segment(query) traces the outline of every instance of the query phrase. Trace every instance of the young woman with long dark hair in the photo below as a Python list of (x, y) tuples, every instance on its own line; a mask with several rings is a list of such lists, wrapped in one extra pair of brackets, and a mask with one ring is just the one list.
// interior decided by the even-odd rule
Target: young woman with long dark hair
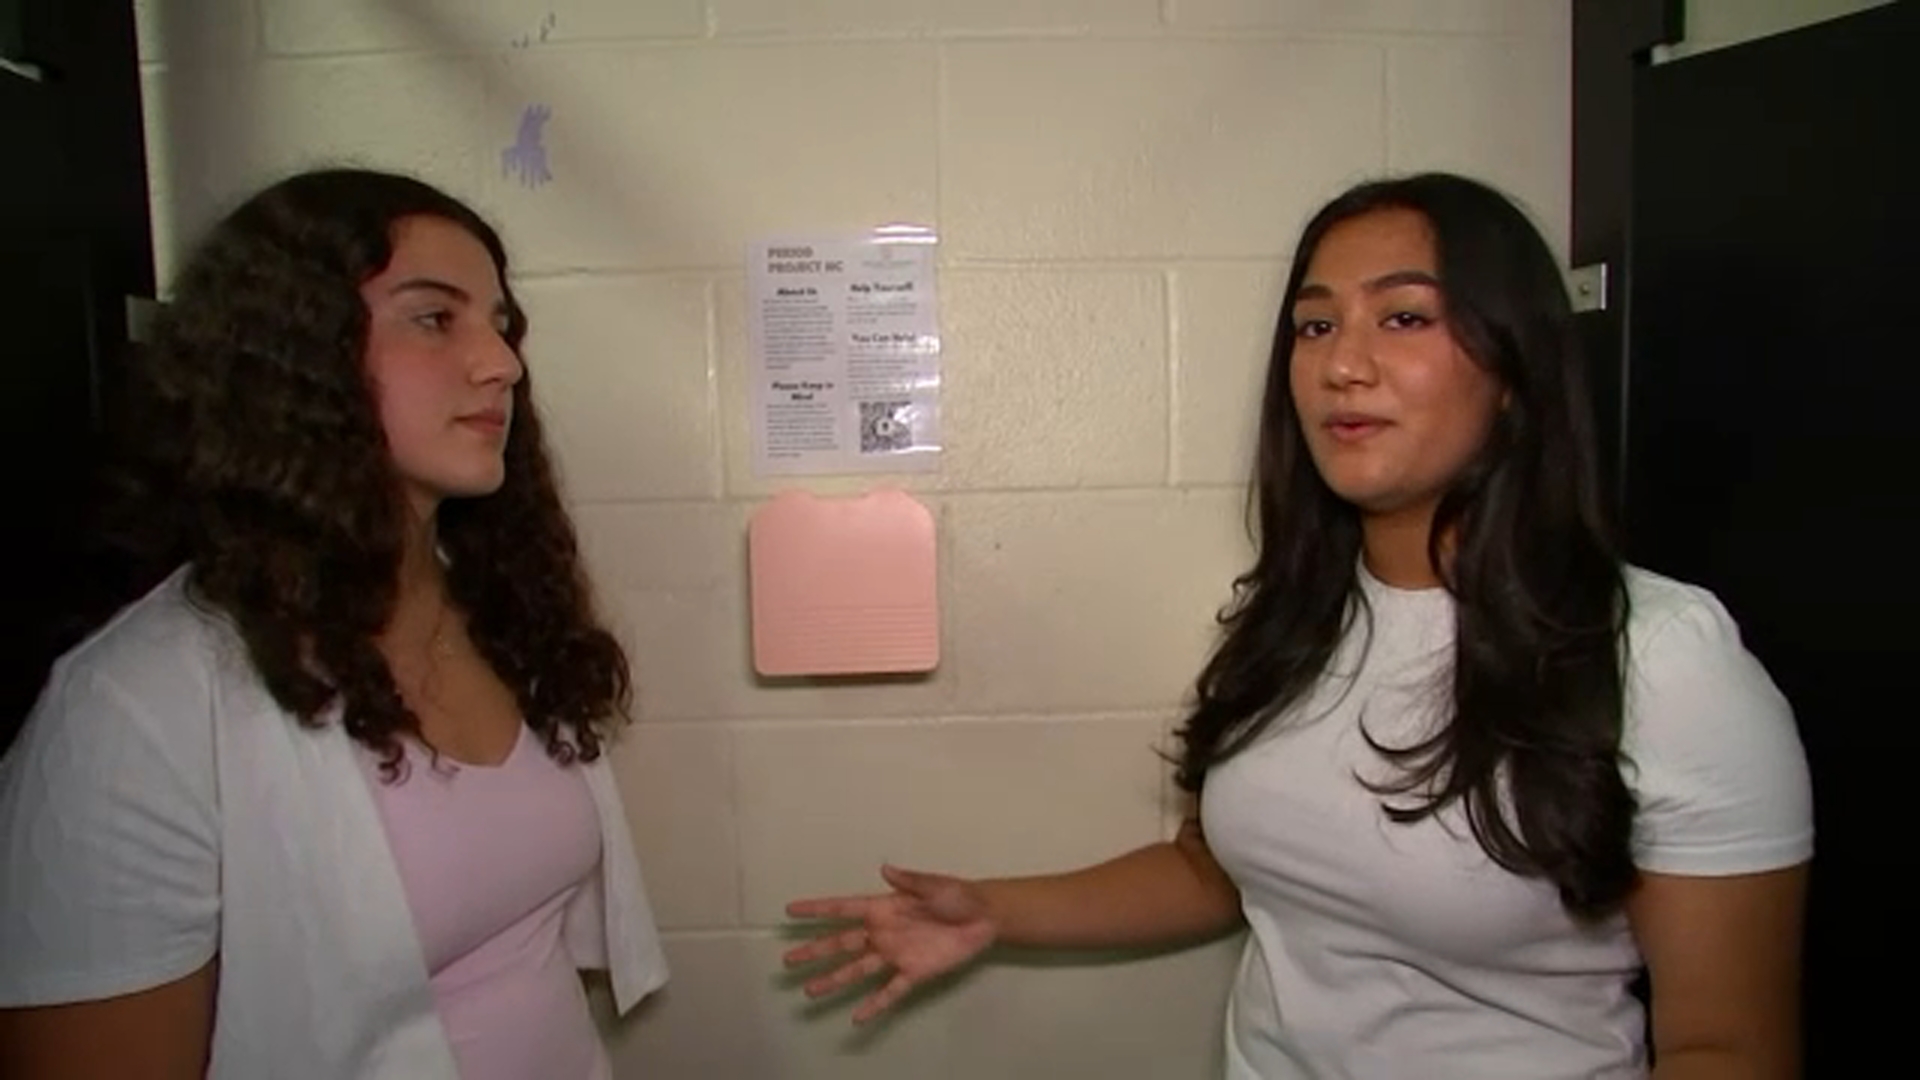
[[(790, 963), (852, 957), (806, 985), (816, 995), (885, 975), (854, 1015), (865, 1021), (926, 979), (968, 963), (994, 942), (1050, 947), (1159, 945), (1249, 928), (1226, 1019), (1226, 1074), (1236, 1080), (1319, 1077), (1599, 1078), (1660, 1078), (1797, 1076), (1799, 947), (1812, 826), (1807, 771), (1790, 710), (1711, 593), (1622, 563), (1602, 511), (1590, 410), (1567, 296), (1551, 252), (1522, 212), (1497, 191), (1462, 177), (1429, 174), (1362, 184), (1329, 203), (1305, 226), (1288, 279), (1266, 385), (1253, 496), (1259, 552), (1222, 617), (1224, 635), (1198, 679), (1176, 773), (1198, 808), (1176, 838), (1073, 873), (980, 882), (884, 867), (891, 894), (795, 902), (792, 914), (860, 921), (792, 951)], [(1631, 983), (1650, 974), (1653, 1047)]]
[(9, 1077), (566, 1078), (610, 1076), (576, 969), (606, 968), (622, 1010), (661, 984), (666, 972), (605, 750), (630, 701), (627, 659), (596, 613), (541, 430), (521, 345), (526, 329), (499, 236), (466, 205), (416, 179), (360, 170), (325, 170), (292, 177), (254, 196), (218, 225), (185, 266), (141, 368), (141, 459), (129, 474), (139, 548), (166, 579), (62, 658), (0, 773), (0, 1071)]

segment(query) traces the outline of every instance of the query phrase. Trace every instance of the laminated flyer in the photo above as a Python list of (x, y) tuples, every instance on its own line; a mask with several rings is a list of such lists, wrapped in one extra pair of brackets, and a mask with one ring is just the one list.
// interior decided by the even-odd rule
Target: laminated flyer
[(751, 246), (748, 273), (754, 456), (757, 475), (848, 474), (934, 470), (939, 462), (940, 347), (934, 269), (937, 238), (930, 228), (887, 225), (868, 234), (834, 238), (768, 240)]

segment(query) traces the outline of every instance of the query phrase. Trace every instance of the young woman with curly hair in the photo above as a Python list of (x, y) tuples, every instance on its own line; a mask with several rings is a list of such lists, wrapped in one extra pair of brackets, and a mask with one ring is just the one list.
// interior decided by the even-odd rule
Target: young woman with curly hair
[(577, 972), (606, 967), (621, 1010), (660, 985), (666, 973), (605, 749), (630, 700), (626, 657), (596, 616), (519, 348), (526, 330), (497, 233), (458, 200), (413, 179), (356, 169), (300, 174), (260, 192), (218, 225), (186, 265), (143, 363), (142, 535), (152, 556), (178, 569), (60, 660), (0, 775), (0, 1071), (11, 1077), (605, 1077), (610, 1073)]
[[(1360, 184), (1322, 208), (1304, 229), (1285, 288), (1267, 377), (1253, 489), (1259, 549), (1222, 618), (1225, 633), (1197, 680), (1175, 779), (1198, 803), (1177, 837), (1076, 872), (980, 882), (886, 868), (891, 894), (796, 902), (792, 913), (861, 922), (792, 950), (792, 962), (852, 958), (807, 983), (813, 994), (888, 975), (855, 1012), (863, 1020), (996, 942), (1066, 948), (1159, 945), (1248, 930), (1226, 1012), (1223, 1069), (1231, 1080), (1593, 1078), (1688, 1078), (1797, 1076), (1799, 940), (1813, 830), (1807, 768), (1789, 708), (1711, 593), (1622, 563), (1602, 513), (1589, 409), (1568, 298), (1551, 252), (1522, 212), (1497, 191), (1463, 177), (1429, 174)], [(1643, 969), (1650, 976), (1652, 1048), (1632, 983)]]

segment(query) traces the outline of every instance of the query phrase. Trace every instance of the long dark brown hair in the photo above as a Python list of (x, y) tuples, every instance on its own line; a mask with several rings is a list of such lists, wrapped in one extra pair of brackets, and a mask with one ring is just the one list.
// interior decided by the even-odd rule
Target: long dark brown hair
[(1302, 701), (1322, 676), (1342, 637), (1370, 617), (1356, 577), (1363, 536), (1360, 512), (1333, 492), (1313, 466), (1293, 401), (1289, 372), (1294, 346), (1292, 309), (1316, 248), (1333, 226), (1375, 211), (1406, 208), (1422, 215), (1432, 234), (1449, 329), (1464, 352), (1497, 377), (1509, 396), (1485, 444), (1440, 500), (1428, 542), (1428, 559), (1454, 601), (1456, 629), (1448, 723), (1414, 746), (1374, 748), (1400, 769), (1392, 782), (1373, 786), (1392, 820), (1414, 823), (1459, 802), (1479, 846), (1506, 870), (1552, 881), (1569, 912), (1592, 917), (1616, 909), (1636, 880), (1629, 844), (1635, 805), (1619, 768), (1624, 696), (1621, 661), (1628, 606), (1622, 569), (1600, 495), (1591, 409), (1567, 294), (1551, 252), (1524, 214), (1502, 194), (1478, 182), (1442, 173), (1363, 183), (1326, 205), (1304, 228), (1288, 278), (1267, 376), (1251, 507), (1259, 553), (1221, 616), (1223, 639), (1196, 682), (1196, 701), (1182, 728), (1178, 782), (1198, 792), (1208, 771), (1246, 747)]
[[(231, 619), (271, 696), (306, 726), (322, 725), (333, 706), (350, 737), (379, 752), (391, 778), (402, 760), (400, 736), (420, 733), (375, 640), (394, 613), (407, 512), (365, 364), (370, 318), (359, 288), (389, 264), (397, 222), (422, 215), (458, 224), (485, 246), (498, 270), (511, 314), (506, 340), (519, 353), (527, 323), (507, 283), (507, 257), (496, 231), (459, 200), (413, 178), (358, 169), (330, 169), (293, 176), (253, 196), (218, 224), (184, 266), (136, 372), (127, 421), (137, 450), (122, 468), (116, 530), (151, 573), (187, 564), (191, 596)], [(631, 682), (625, 653), (598, 620), (533, 400), (534, 364), (513, 389), (513, 420), (504, 450), (505, 481), (496, 494), (443, 501), (436, 520), (451, 600), (466, 614), (473, 644), (513, 693), (527, 722), (557, 761), (593, 760), (628, 709)]]

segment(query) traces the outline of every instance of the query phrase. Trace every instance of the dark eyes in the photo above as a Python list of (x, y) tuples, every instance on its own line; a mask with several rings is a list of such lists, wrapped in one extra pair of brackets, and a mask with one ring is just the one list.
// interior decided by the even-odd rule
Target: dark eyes
[[(446, 333), (453, 328), (457, 320), (455, 313), (449, 310), (435, 310), (414, 315), (412, 321), (424, 329), (437, 333)], [(504, 315), (495, 319), (492, 327), (495, 333), (505, 339), (513, 332), (512, 320)]]
[[(1394, 312), (1383, 318), (1380, 325), (1388, 329), (1407, 330), (1418, 329), (1432, 325), (1434, 321), (1431, 317), (1417, 312), (1404, 310)], [(1296, 338), (1307, 339), (1319, 338), (1333, 331), (1332, 320), (1320, 319), (1306, 319), (1298, 322), (1295, 327)]]

